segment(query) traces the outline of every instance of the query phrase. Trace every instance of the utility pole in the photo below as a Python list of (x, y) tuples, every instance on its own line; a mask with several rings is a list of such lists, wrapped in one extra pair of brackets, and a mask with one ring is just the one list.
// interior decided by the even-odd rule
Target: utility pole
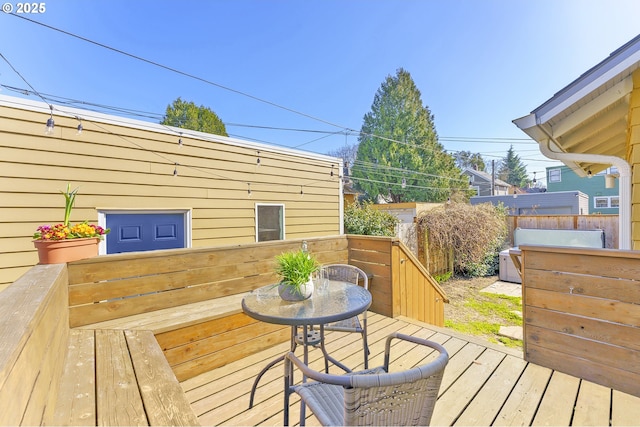
[(492, 172), (491, 191), (491, 195), (494, 196), (495, 194), (495, 160), (492, 160)]

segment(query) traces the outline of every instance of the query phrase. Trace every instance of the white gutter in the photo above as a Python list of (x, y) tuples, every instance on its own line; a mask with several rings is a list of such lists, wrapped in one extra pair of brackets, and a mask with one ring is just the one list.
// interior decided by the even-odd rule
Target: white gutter
[(556, 152), (551, 150), (550, 143), (552, 140), (558, 147), (559, 145), (547, 131), (539, 124), (534, 125), (547, 136), (546, 144), (539, 144), (540, 150), (542, 154), (551, 159), (566, 162), (586, 162), (602, 164), (609, 164), (617, 167), (619, 174), (619, 249), (624, 250), (631, 250), (631, 167), (628, 162), (621, 158), (616, 156), (593, 154)]
[(339, 188), (340, 186), (339, 195), (339, 233), (340, 235), (344, 234), (344, 181), (346, 178), (344, 172), (344, 164), (342, 159), (338, 166), (338, 178), (340, 183)]

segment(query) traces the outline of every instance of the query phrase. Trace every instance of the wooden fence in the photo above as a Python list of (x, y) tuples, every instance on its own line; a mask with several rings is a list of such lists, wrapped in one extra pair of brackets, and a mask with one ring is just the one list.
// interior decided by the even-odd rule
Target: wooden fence
[(527, 361), (598, 383), (640, 397), (640, 252), (603, 249), (569, 248), (560, 248), (523, 245), (520, 249), (523, 280), (524, 353)]
[(619, 222), (618, 215), (532, 215), (528, 216), (508, 216), (507, 221), (509, 233), (508, 243), (514, 247), (513, 232), (516, 228), (537, 229), (558, 229), (581, 230), (589, 230), (600, 229), (604, 230), (605, 242), (605, 248), (614, 249), (618, 249), (618, 226)]
[(429, 231), (425, 228), (416, 223), (416, 233), (418, 253), (417, 256), (421, 263), (431, 275), (442, 275), (454, 271), (454, 252), (452, 247), (446, 248), (442, 248), (431, 241)]
[[(618, 215), (532, 215), (524, 216), (508, 216), (506, 220), (508, 228), (507, 246), (514, 247), (514, 232), (515, 228), (536, 229), (553, 229), (586, 230), (603, 229), (605, 238), (605, 248), (618, 249)], [(430, 240), (428, 230), (416, 225), (417, 253), (417, 258), (431, 275), (440, 275), (454, 271), (454, 252), (452, 248), (441, 248)]]

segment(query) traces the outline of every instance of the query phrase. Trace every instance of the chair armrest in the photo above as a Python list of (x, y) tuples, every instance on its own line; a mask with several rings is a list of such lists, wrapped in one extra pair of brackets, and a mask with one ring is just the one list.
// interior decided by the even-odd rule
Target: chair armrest
[(328, 374), (316, 371), (310, 368), (306, 365), (298, 358), (297, 358), (293, 352), (288, 352), (285, 356), (285, 379), (291, 377), (288, 382), (291, 386), (293, 383), (293, 376), (292, 365), (294, 365), (307, 377), (319, 382), (330, 384), (338, 385), (346, 387), (350, 386), (351, 381), (348, 375), (336, 375)]
[(435, 342), (413, 336), (402, 334), (397, 332), (393, 332), (387, 338), (385, 348), (384, 368), (388, 373), (389, 371), (391, 341), (394, 339), (398, 339), (410, 342), (432, 348), (440, 353), (437, 360), (440, 363), (447, 363), (449, 357), (445, 348), (441, 345)]
[[(430, 371), (434, 372), (445, 367), (448, 362), (449, 357), (445, 348), (439, 344), (431, 341), (408, 335), (402, 334), (396, 332), (391, 334), (387, 337), (385, 351), (385, 363), (383, 367), (376, 369), (339, 375), (335, 375), (319, 372), (310, 368), (297, 358), (293, 352), (289, 352), (284, 356), (285, 374), (285, 383), (293, 386), (293, 366), (297, 367), (307, 378), (323, 383), (348, 387), (353, 387), (355, 382), (360, 382), (367, 383), (375, 380), (364, 378), (371, 374), (387, 374), (389, 365), (391, 341), (394, 339), (399, 339), (432, 348), (440, 353), (437, 359), (430, 363), (425, 367), (419, 368), (421, 372), (428, 375)], [(393, 374), (388, 377), (393, 379), (394, 382), (401, 382), (402, 378), (402, 374), (398, 375)], [(361, 377), (361, 379), (356, 379), (356, 377)]]

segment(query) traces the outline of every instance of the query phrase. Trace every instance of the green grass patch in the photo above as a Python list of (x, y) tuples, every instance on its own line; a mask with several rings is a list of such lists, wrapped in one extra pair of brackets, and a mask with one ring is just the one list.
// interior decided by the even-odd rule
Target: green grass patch
[(522, 306), (521, 297), (513, 297), (499, 294), (487, 293), (470, 293), (458, 307), (459, 315), (457, 319), (445, 319), (445, 327), (449, 328), (466, 335), (480, 336), (494, 343), (500, 343), (508, 347), (521, 349), (523, 344), (522, 340), (516, 340), (499, 335), (500, 326), (522, 326), (523, 322), (521, 315)]
[(490, 294), (482, 293), (482, 300), (470, 299), (464, 302), (466, 306), (485, 316), (497, 316), (512, 325), (522, 326), (522, 318), (519, 313), (522, 309), (521, 298), (497, 294)]
[(466, 322), (454, 322), (449, 320), (445, 320), (445, 326), (452, 329), (464, 334), (475, 335), (490, 335), (497, 334), (499, 330), (500, 326), (501, 325), (487, 322), (474, 321)]
[(523, 341), (521, 340), (513, 339), (506, 337), (502, 337), (502, 336), (497, 339), (501, 342), (501, 343), (508, 347), (522, 349), (523, 345)]

